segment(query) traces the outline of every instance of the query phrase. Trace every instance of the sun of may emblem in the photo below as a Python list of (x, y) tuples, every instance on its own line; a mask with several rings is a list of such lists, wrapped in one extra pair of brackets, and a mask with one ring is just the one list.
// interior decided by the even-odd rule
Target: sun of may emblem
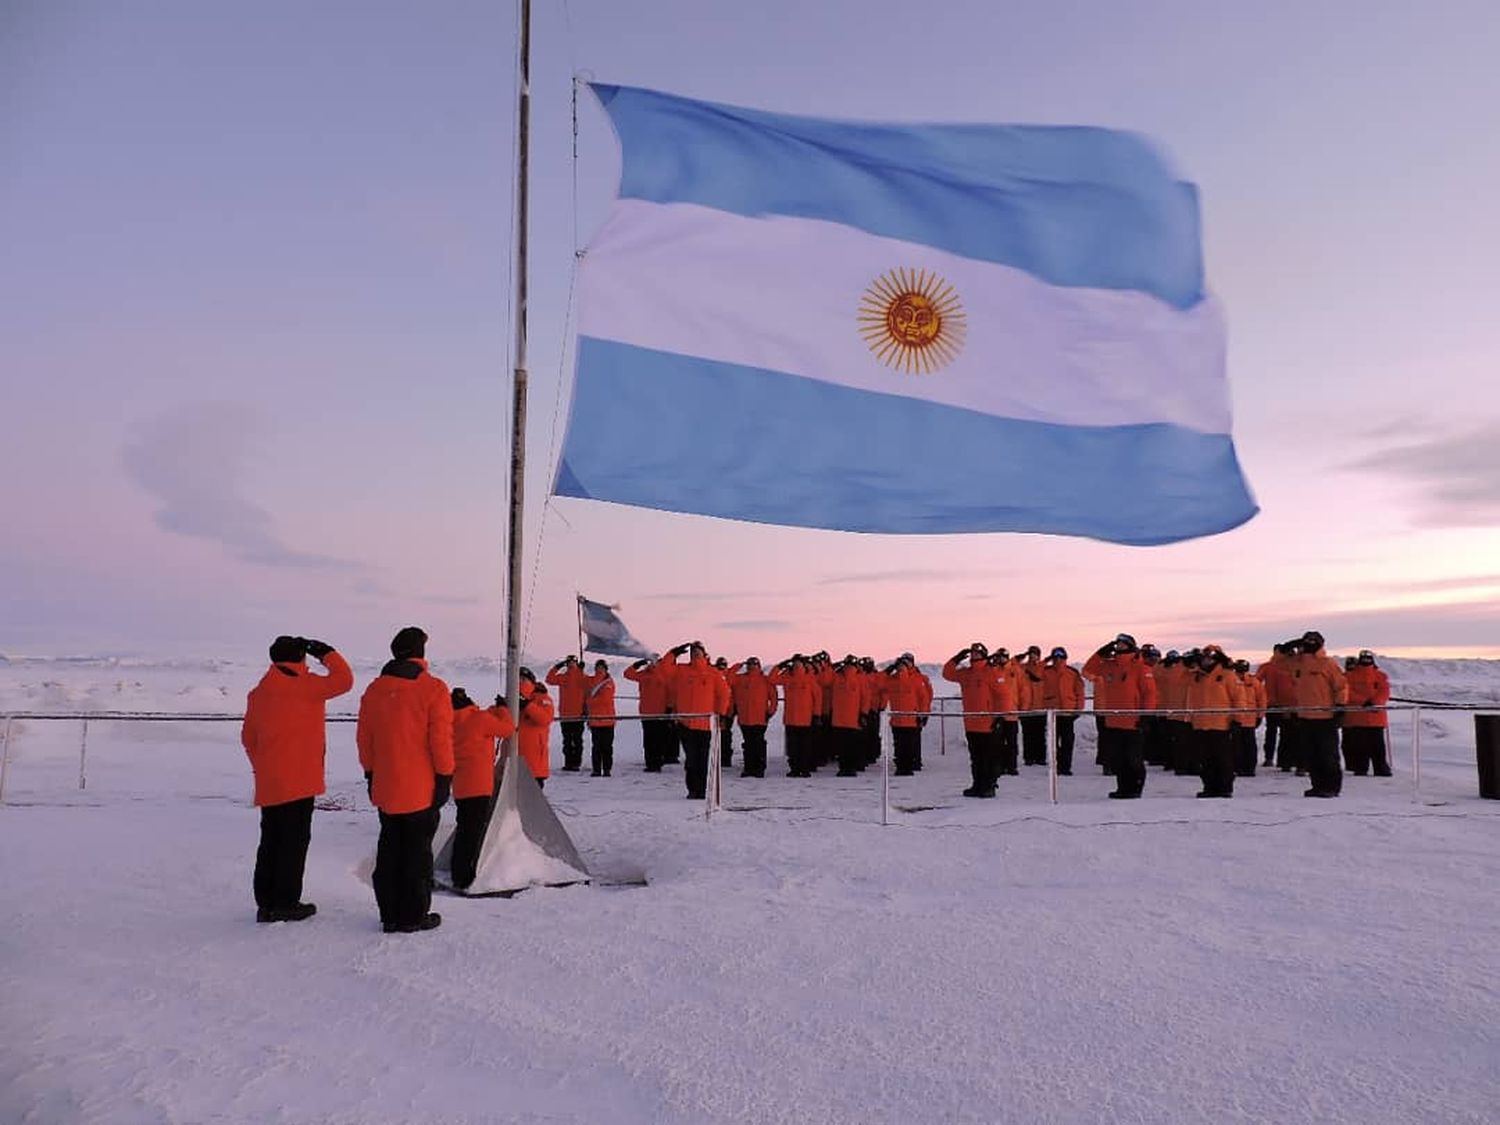
[(961, 352), (966, 332), (966, 320), (962, 305), (952, 286), (927, 270), (899, 268), (887, 272), (869, 285), (861, 300), (859, 311), (860, 331), (875, 357), (887, 366), (907, 374), (932, 373), (949, 364)]

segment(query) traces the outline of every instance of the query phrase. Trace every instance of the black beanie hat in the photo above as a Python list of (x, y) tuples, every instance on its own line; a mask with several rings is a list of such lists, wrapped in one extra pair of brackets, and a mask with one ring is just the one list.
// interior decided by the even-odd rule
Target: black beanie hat
[(283, 635), (277, 637), (271, 644), (269, 651), (270, 660), (274, 663), (298, 663), (304, 661), (307, 653), (307, 644), (305, 638)]
[(392, 656), (397, 659), (421, 658), (425, 656), (425, 646), (428, 636), (422, 629), (414, 626), (407, 626), (398, 631), (393, 638), (390, 645)]
[(450, 697), (452, 706), (455, 711), (472, 706), (473, 702), (464, 688), (460, 687), (451, 688)]

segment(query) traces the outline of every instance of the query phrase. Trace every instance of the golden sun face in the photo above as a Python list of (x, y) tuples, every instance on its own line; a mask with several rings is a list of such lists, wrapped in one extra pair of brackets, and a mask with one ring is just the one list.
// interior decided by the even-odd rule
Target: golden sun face
[(887, 272), (869, 285), (861, 300), (859, 309), (860, 333), (880, 363), (906, 374), (930, 374), (949, 364), (962, 349), (966, 331), (966, 319), (960, 300), (951, 286), (934, 273), (924, 270), (900, 268)]

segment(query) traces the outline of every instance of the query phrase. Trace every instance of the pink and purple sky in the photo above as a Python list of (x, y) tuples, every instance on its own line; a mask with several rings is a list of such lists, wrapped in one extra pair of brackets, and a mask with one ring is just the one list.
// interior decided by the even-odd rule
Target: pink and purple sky
[[(1077, 656), (1123, 629), (1167, 647), (1215, 641), (1255, 657), (1272, 641), (1316, 626), (1336, 651), (1500, 656), (1500, 92), (1500, 8), (1490, 0), (1381, 4), (953, 0), (921, 13), (884, 0), (710, 4), (697, 0), (574, 0), (538, 4), (535, 18), (530, 452), (525, 649), (549, 657), (575, 645), (573, 592), (620, 603), (631, 630), (658, 649), (692, 636), (731, 656), (820, 648), (941, 659), (963, 643), (1067, 645)], [(503, 648), (515, 12), (509, 3), (113, 4), (19, 0), (0, 6), (0, 375), (3, 385), (0, 653), (187, 653), (256, 659), (277, 632), (316, 634), (355, 654), (377, 655), (398, 625), (424, 624), (436, 655), (498, 654)], [(577, 70), (601, 79), (782, 111), (876, 119), (1085, 123), (1138, 129), (1155, 137), (1203, 192), (1209, 280), (1227, 308), (1238, 449), (1263, 514), (1227, 535), (1154, 550), (1025, 535), (891, 537), (773, 528), (545, 498), (567, 405), (569, 268), (613, 194), (619, 156), (601, 112), (582, 101), (575, 212), (569, 91)]]

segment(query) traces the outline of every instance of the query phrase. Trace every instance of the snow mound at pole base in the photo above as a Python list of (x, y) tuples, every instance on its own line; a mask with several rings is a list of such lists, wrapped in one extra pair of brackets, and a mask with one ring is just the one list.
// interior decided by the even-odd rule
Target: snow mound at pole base
[[(474, 882), (459, 893), (472, 896), (513, 894), (532, 886), (566, 886), (590, 881), (590, 873), (567, 832), (552, 809), (525, 762), (518, 755), (508, 754), (501, 762), (501, 782), (479, 854)], [(436, 864), (442, 870), (450, 866), (451, 841), (442, 848)]]

